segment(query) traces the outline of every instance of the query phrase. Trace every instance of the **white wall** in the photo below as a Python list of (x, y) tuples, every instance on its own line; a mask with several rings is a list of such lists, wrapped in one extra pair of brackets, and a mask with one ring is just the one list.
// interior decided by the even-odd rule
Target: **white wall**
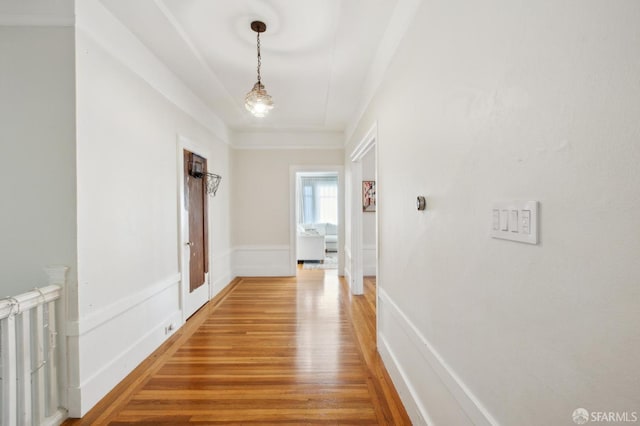
[(0, 26), (0, 143), (0, 192), (2, 199), (0, 210), (0, 297), (11, 296), (48, 284), (43, 268), (48, 265), (65, 265), (70, 267), (69, 280), (75, 283), (76, 270), (75, 125), (74, 52), (74, 29), (69, 27)]
[(243, 276), (268, 275), (266, 276), (290, 275), (290, 226), (290, 166), (343, 165), (345, 152), (341, 149), (233, 149), (233, 193), (231, 203), (233, 214), (233, 244), (235, 253), (234, 268), (236, 275)]
[(70, 371), (70, 415), (79, 417), (89, 409), (166, 338), (165, 326), (181, 324), (178, 252), (178, 134), (205, 147), (210, 152), (209, 169), (223, 176), (217, 197), (210, 199), (211, 282), (217, 292), (231, 280), (229, 215), (230, 173), (229, 146), (214, 134), (216, 120), (202, 120), (208, 114), (199, 103), (190, 104), (195, 97), (95, 0), (77, 3), (77, 136), (79, 316), (72, 319), (69, 332), (70, 360), (80, 360)]
[[(640, 3), (633, 1), (603, 1), (517, 2), (498, 0), (480, 3), (424, 1), (399, 48), (383, 82), (344, 151), (349, 154), (374, 121), (378, 121), (380, 253), (379, 287), (380, 350), (415, 424), (481, 424), (492, 422), (508, 425), (570, 424), (572, 411), (579, 407), (598, 411), (637, 411), (640, 406), (640, 338), (639, 235), (640, 187), (640, 48)], [(528, 199), (541, 201), (541, 243), (535, 246), (489, 238), (493, 200)], [(428, 210), (416, 212), (416, 195), (427, 195)]]

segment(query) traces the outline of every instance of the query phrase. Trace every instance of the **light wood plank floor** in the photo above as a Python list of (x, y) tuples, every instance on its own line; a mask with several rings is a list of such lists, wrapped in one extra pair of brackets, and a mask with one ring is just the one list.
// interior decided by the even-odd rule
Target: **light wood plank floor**
[(111, 425), (142, 424), (192, 425), (197, 424), (349, 424), (409, 425), (410, 421), (375, 348), (375, 279), (365, 279), (366, 296), (351, 296), (344, 281), (333, 271), (299, 269), (296, 278), (244, 278), (236, 280), (201, 310), (82, 419), (67, 419), (66, 425), (107, 424)]

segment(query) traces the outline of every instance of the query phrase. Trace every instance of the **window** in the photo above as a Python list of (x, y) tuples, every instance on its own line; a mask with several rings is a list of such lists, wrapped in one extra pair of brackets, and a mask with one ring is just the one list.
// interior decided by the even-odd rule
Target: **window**
[(303, 175), (299, 177), (299, 211), (298, 223), (327, 223), (338, 224), (338, 180), (337, 176), (307, 176)]

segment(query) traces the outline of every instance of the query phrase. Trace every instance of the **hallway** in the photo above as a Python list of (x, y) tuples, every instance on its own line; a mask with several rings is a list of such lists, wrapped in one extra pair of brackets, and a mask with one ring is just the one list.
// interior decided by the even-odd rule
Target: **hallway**
[(365, 296), (351, 297), (345, 282), (332, 271), (300, 269), (296, 278), (242, 278), (237, 280), (189, 320), (187, 324), (145, 361), (81, 420), (67, 420), (66, 425), (107, 424), (265, 424), (411, 424), (375, 348), (374, 280), (367, 280)]

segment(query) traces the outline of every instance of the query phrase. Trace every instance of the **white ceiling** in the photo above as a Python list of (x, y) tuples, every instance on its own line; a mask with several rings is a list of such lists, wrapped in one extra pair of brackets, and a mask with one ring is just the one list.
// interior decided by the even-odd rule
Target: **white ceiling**
[[(365, 96), (365, 83), (396, 6), (397, 0), (106, 0), (100, 1), (231, 128), (238, 131), (265, 130), (292, 130), (343, 131), (353, 118)], [(244, 108), (244, 97), (256, 81), (256, 36), (248, 25), (257, 18), (267, 23), (267, 32), (261, 35), (262, 81), (276, 105), (267, 117), (260, 119), (251, 116)]]

